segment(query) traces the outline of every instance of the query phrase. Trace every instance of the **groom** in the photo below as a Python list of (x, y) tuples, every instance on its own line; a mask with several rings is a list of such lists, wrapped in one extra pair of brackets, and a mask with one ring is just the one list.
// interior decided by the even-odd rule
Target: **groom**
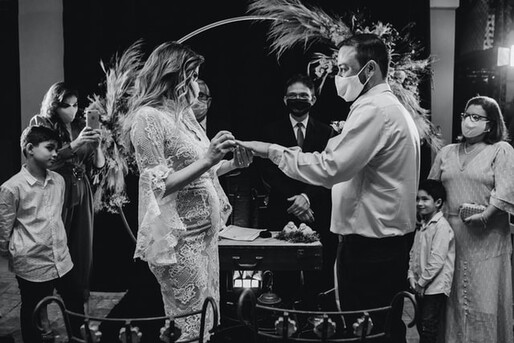
[[(339, 73), (335, 79), (338, 95), (348, 102), (353, 102), (346, 122), (341, 134), (331, 139), (322, 153), (306, 153), (274, 144), (259, 142), (239, 142), (244, 146), (253, 150), (258, 156), (268, 158), (288, 176), (304, 182), (332, 189), (332, 202), (331, 231), (338, 235), (337, 276), (340, 305), (343, 310), (358, 310), (389, 305), (395, 294), (405, 289), (407, 276), (409, 235), (414, 229), (416, 213), (415, 202), (419, 179), (420, 157), (419, 135), (412, 117), (392, 92), (386, 81), (389, 63), (389, 51), (384, 43), (378, 36), (371, 34), (358, 34), (340, 43), (338, 54)], [(405, 327), (398, 322), (394, 329), (396, 335), (391, 338), (391, 342), (405, 342)], [(375, 320), (375, 326), (382, 330), (382, 317)]]

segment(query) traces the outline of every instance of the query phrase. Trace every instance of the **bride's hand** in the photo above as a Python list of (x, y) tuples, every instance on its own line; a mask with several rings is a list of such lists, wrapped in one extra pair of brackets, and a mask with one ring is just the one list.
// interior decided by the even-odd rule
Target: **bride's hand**
[(269, 146), (272, 144), (258, 141), (239, 141), (239, 140), (235, 142), (240, 146), (252, 151), (254, 155), (259, 157), (266, 158), (268, 157), (268, 152)]
[(215, 165), (229, 152), (234, 150), (236, 146), (235, 137), (228, 131), (220, 131), (211, 141), (210, 145), (208, 149), (206, 157), (211, 165)]
[(253, 159), (253, 155), (254, 155), (252, 151), (243, 147), (243, 146), (238, 145), (234, 151), (234, 156), (232, 160), (233, 165), (237, 168), (243, 168), (247, 167), (252, 163)]

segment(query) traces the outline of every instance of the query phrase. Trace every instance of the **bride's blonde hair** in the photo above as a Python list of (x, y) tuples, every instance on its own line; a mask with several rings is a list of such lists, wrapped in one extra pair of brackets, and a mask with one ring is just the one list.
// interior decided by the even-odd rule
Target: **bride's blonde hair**
[(140, 108), (146, 106), (158, 108), (166, 106), (172, 110), (175, 120), (180, 120), (182, 111), (192, 105), (194, 96), (192, 84), (196, 77), (195, 69), (203, 63), (204, 58), (189, 48), (176, 42), (166, 42), (155, 48), (141, 68), (135, 71), (134, 83), (131, 88), (129, 98), (124, 115), (119, 116), (118, 121), (119, 133), (119, 142), (127, 151), (131, 151), (130, 133), (132, 124)]
[(129, 108), (134, 111), (144, 106), (148, 106), (157, 107), (162, 105), (164, 101), (169, 99), (180, 109), (188, 106), (191, 102), (193, 97), (191, 85), (196, 68), (203, 63), (204, 58), (189, 48), (176, 42), (166, 42), (157, 47), (150, 55), (139, 72), (134, 85), (134, 91)]

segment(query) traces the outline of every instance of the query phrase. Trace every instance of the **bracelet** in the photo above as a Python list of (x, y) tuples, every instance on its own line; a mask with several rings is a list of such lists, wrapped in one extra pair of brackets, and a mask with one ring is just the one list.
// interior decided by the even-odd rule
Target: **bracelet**
[(481, 213), (480, 219), (485, 229), (487, 226), (487, 221), (483, 213)]

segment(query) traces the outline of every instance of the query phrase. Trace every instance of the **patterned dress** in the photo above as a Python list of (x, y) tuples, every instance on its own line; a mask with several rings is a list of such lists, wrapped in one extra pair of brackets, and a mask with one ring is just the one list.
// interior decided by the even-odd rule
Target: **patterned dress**
[[(487, 145), (473, 157), (466, 165), (462, 165), (459, 155), (459, 144), (454, 144), (444, 147), (436, 158), (429, 177), (441, 180), (446, 188), (447, 194), (446, 214), (455, 234), (456, 249), (455, 272), (452, 288), (447, 307), (445, 330), (445, 343), (460, 342), (464, 343), (473, 342), (514, 342), (513, 329), (511, 256), (512, 250), (511, 238), (507, 213), (514, 213), (514, 149), (504, 141), (491, 145)], [(489, 220), (486, 228), (465, 225), (458, 215), (459, 206), (464, 203), (491, 204), (503, 211)]]
[[(177, 192), (164, 196), (165, 180), (169, 174), (180, 170), (204, 156), (210, 143), (204, 132), (196, 121), (191, 111), (185, 111), (180, 119), (170, 108), (156, 108), (142, 107), (135, 115), (130, 134), (131, 141), (135, 149), (136, 159), (140, 173), (139, 188), (139, 228), (135, 256), (148, 261), (150, 268), (160, 284), (166, 313), (169, 316), (176, 316), (201, 309), (204, 299), (209, 296), (213, 297), (219, 305), (219, 279), (218, 232), (230, 214), (231, 208), (227, 198), (220, 185), (216, 173), (217, 167), (212, 168)], [(190, 339), (198, 335), (200, 326), (200, 315), (175, 319), (182, 332), (181, 340)], [(213, 317), (208, 315), (205, 328), (211, 328)]]

